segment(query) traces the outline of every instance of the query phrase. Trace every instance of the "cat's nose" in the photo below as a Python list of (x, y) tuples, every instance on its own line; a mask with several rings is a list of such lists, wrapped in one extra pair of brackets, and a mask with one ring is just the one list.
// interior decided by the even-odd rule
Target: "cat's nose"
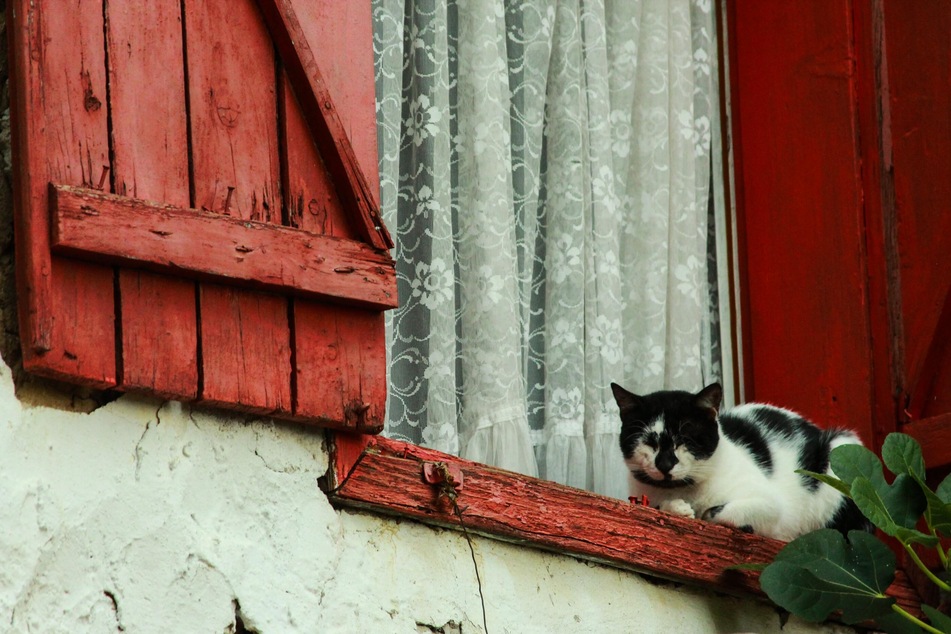
[(679, 461), (676, 456), (671, 453), (664, 453), (657, 456), (655, 460), (655, 465), (658, 470), (665, 474), (669, 474), (672, 469)]

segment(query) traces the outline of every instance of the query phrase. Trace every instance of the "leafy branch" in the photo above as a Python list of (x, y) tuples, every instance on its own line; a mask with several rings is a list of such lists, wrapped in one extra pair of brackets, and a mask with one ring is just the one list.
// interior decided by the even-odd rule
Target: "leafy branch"
[[(760, 578), (761, 587), (774, 602), (802, 618), (819, 622), (838, 610), (845, 622), (851, 624), (873, 620), (887, 632), (898, 634), (927, 632), (937, 634), (951, 634), (951, 617), (927, 605), (920, 606), (930, 622), (925, 622), (904, 610), (885, 592), (894, 580), (896, 559), (890, 548), (873, 536), (862, 531), (851, 531), (846, 539), (838, 530), (822, 529), (802, 536), (789, 543), (763, 571)], [(899, 542), (913, 561), (943, 593), (951, 593), (949, 558), (940, 541), (940, 537), (951, 537), (951, 475), (933, 490), (925, 482), (925, 465), (920, 445), (908, 435), (893, 432), (882, 446), (882, 460), (861, 445), (844, 445), (834, 449), (829, 457), (833, 475), (800, 471), (836, 489), (853, 500), (860, 511), (879, 529)], [(935, 549), (942, 568), (937, 574), (924, 564), (915, 550), (916, 546)], [(895, 477), (891, 485), (886, 481), (882, 462)], [(925, 530), (917, 530), (923, 518)]]

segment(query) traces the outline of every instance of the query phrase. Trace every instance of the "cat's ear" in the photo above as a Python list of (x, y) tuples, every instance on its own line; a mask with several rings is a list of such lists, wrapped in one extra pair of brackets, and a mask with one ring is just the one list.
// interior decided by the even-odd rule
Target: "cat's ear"
[(622, 412), (643, 405), (643, 398), (626, 390), (620, 386), (612, 382), (611, 387), (617, 404)]
[(702, 390), (697, 394), (694, 400), (694, 404), (698, 407), (707, 410), (712, 410), (713, 416), (716, 417), (720, 408), (722, 397), (722, 386), (718, 383), (713, 383)]

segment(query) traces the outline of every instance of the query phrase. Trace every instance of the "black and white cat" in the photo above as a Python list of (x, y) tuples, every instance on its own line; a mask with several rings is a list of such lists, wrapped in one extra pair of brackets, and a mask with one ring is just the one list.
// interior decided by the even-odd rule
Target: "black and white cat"
[(620, 446), (631, 475), (632, 496), (646, 495), (651, 505), (672, 513), (709, 520), (785, 541), (822, 527), (845, 530), (870, 530), (870, 525), (850, 500), (831, 487), (795, 472), (796, 468), (829, 474), (829, 451), (842, 444), (862, 444), (855, 433), (842, 429), (822, 430), (792, 411), (761, 404), (746, 404), (719, 415), (722, 393), (720, 385), (715, 383), (694, 394), (683, 391), (661, 391), (639, 397), (612, 382), (611, 386), (620, 411), (621, 425)]

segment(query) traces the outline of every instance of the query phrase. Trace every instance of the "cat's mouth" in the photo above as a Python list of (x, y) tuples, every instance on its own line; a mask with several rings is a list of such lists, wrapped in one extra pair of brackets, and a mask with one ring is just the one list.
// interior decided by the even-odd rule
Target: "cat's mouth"
[(679, 488), (691, 486), (695, 483), (691, 478), (674, 479), (667, 473), (663, 479), (656, 479), (651, 477), (642, 471), (632, 471), (633, 478), (644, 484), (659, 488)]

